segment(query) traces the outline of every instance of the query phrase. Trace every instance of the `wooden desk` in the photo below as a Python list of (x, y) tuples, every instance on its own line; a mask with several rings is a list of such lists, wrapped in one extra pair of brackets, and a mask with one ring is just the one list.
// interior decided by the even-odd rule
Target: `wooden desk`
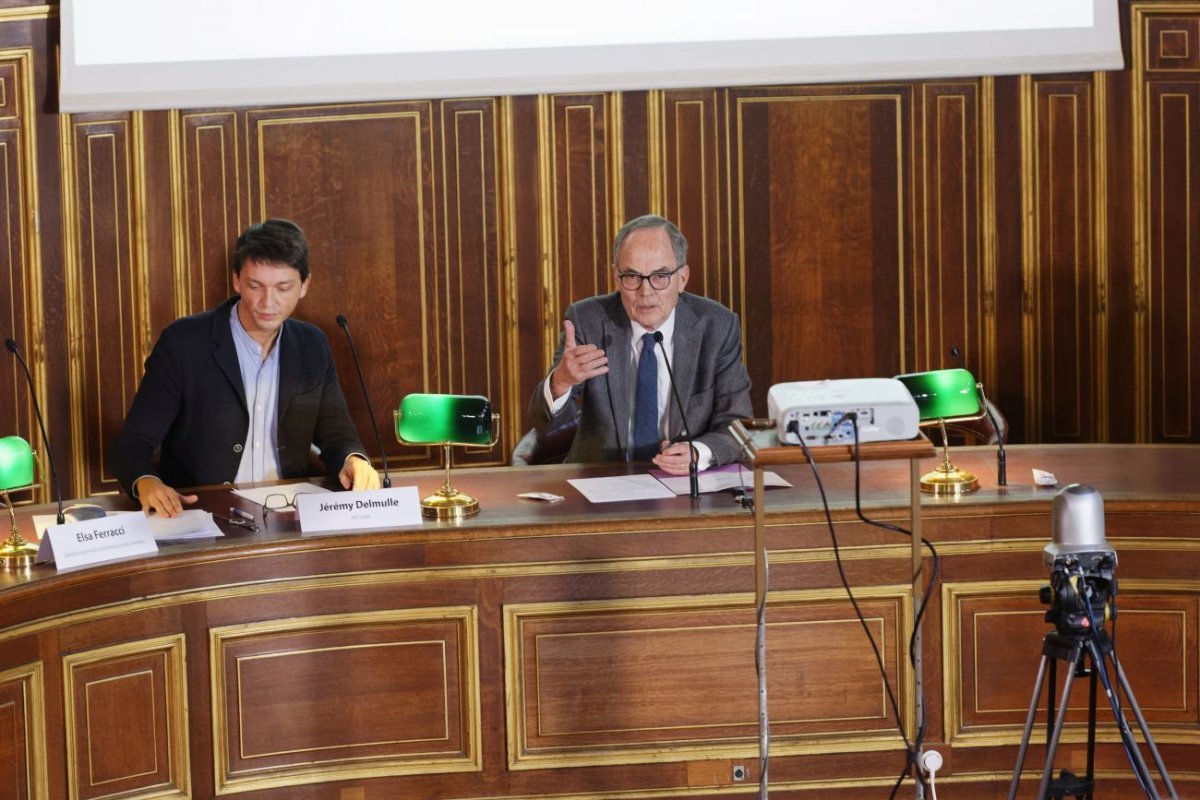
[[(754, 519), (726, 495), (590, 506), (564, 480), (607, 472), (579, 466), (456, 471), (456, 483), (479, 497), (484, 511), (463, 523), (431, 523), (403, 531), (303, 538), (289, 517), (271, 515), (269, 529), (254, 535), (235, 529), (214, 543), (167, 546), (159, 556), (59, 575), (48, 569), (0, 577), (0, 796), (66, 797), (239, 795), (259, 799), (443, 797), (712, 797), (734, 791), (733, 766), (746, 766), (745, 796), (757, 781), (754, 646)], [(1091, 446), (1010, 448), (1008, 488), (995, 488), (993, 450), (959, 449), (955, 461), (979, 474), (984, 489), (959, 501), (924, 498), (924, 531), (943, 555), (943, 581), (928, 613), (923, 651), (930, 712), (928, 742), (947, 756), (939, 784), (963, 783), (951, 793), (999, 797), (1006, 793), (1046, 627), (1038, 597), (1053, 491), (1031, 486), (1031, 466), (1099, 488), (1106, 500), (1108, 540), (1120, 553), (1120, 655), (1181, 796), (1200, 790), (1200, 675), (1197, 670), (1200, 582), (1200, 448)], [(765, 533), (773, 559), (769, 632), (773, 797), (884, 797), (904, 761), (875, 665), (834, 571), (827, 530), (808, 467), (779, 466), (794, 488), (767, 490)], [(855, 521), (851, 465), (821, 465), (851, 583), (880, 641), (893, 686), (907, 687), (907, 636), (913, 612), (909, 542)], [(874, 519), (908, 519), (909, 465), (876, 461), (862, 466), (864, 504)], [(1101, 720), (1100, 787), (1132, 788), (1115, 735)], [(1082, 738), (1083, 710), (1074, 711), (1059, 756), (1068, 765)], [(522, 491), (557, 491), (566, 501), (548, 506), (515, 498)], [(440, 484), (440, 473), (397, 474), (427, 494)], [(217, 512), (231, 504), (228, 493), (210, 492), (201, 501)], [(901, 713), (912, 714), (913, 696), (903, 691)]]

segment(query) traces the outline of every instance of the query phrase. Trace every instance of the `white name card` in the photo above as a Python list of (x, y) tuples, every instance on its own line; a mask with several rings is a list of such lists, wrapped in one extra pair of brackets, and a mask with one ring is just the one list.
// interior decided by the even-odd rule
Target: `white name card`
[(54, 562), (59, 572), (100, 563), (154, 554), (159, 550), (146, 517), (140, 512), (118, 514), (56, 526), (48, 527), (40, 541), (37, 563)]
[(361, 530), (420, 525), (422, 521), (419, 494), (416, 485), (373, 490), (298, 495), (296, 499), (300, 527), (303, 534), (318, 533), (346, 533)]

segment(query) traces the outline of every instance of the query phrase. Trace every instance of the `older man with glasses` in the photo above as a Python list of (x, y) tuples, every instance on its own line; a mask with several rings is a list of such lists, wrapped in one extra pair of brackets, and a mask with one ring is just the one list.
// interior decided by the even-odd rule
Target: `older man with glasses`
[[(613, 266), (617, 292), (575, 302), (567, 309), (553, 369), (535, 390), (528, 406), (535, 430), (559, 429), (575, 420), (576, 434), (566, 458), (568, 462), (649, 461), (671, 474), (687, 474), (691, 457), (685, 435), (693, 437), (699, 470), (735, 460), (739, 450), (727, 427), (733, 420), (751, 416), (750, 381), (741, 358), (741, 334), (738, 316), (717, 302), (684, 292), (689, 276), (686, 239), (673, 223), (657, 215), (646, 215), (628, 222), (615, 236)], [(687, 416), (685, 429), (671, 391), (671, 374)]]

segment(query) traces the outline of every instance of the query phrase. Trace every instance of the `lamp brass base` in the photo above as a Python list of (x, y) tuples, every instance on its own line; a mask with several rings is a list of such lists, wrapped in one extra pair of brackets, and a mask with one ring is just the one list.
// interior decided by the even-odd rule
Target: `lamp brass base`
[(0, 568), (4, 571), (20, 571), (32, 569), (38, 550), (37, 546), (28, 543), (18, 535), (13, 535), (0, 546)]
[(479, 502), (474, 498), (448, 486), (421, 501), (423, 517), (441, 520), (451, 520), (473, 515), (479, 511)]
[(973, 473), (960, 469), (946, 461), (932, 471), (922, 476), (920, 480), (921, 491), (938, 496), (956, 496), (976, 491), (979, 487), (978, 479)]

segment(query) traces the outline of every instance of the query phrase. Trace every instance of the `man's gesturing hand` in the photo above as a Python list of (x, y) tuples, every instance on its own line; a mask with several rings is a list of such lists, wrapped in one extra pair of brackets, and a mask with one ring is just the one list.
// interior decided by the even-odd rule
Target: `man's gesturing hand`
[(551, 394), (556, 399), (569, 391), (574, 386), (588, 379), (608, 372), (608, 360), (604, 351), (594, 344), (576, 345), (574, 324), (567, 319), (564, 323), (564, 348), (558, 365), (551, 376)]

